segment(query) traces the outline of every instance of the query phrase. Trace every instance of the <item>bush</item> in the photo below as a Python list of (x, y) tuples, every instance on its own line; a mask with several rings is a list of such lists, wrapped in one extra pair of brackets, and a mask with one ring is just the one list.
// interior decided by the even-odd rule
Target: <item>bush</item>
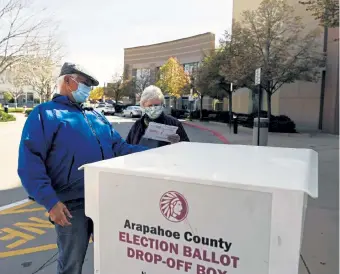
[[(213, 121), (225, 123), (229, 123), (229, 111), (216, 111), (203, 109), (202, 112), (202, 120), (207, 121)], [(193, 119), (200, 119), (200, 110), (196, 110), (191, 113)]]
[[(296, 125), (288, 116), (282, 115), (277, 116), (271, 115), (271, 122), (269, 128), (269, 132), (293, 133), (297, 132), (296, 131)], [(223, 111), (217, 112), (217, 111), (202, 109), (202, 116), (203, 116), (202, 120), (207, 121), (213, 121), (225, 123), (229, 123), (229, 111)], [(254, 119), (258, 116), (256, 112), (250, 114), (234, 113), (232, 114), (237, 116), (238, 123), (243, 126), (247, 127), (252, 128)], [(200, 110), (196, 110), (192, 112), (192, 119), (200, 119)], [(267, 118), (267, 111), (261, 111), (260, 116), (262, 118)], [(179, 117), (173, 115), (178, 115), (178, 110), (172, 111), (172, 116), (179, 118)]]
[(171, 109), (171, 116), (172, 116), (178, 119), (180, 118), (184, 118), (188, 117), (189, 113), (189, 111), (188, 110), (176, 109)]
[[(296, 133), (296, 126), (295, 124), (288, 116), (282, 115), (277, 116), (271, 115), (269, 129), (270, 132), (292, 133)], [(257, 112), (256, 113), (246, 114), (238, 114), (238, 119), (240, 124), (246, 127), (252, 128), (253, 124), (254, 118), (258, 117)], [(267, 112), (265, 111), (261, 111), (260, 116), (262, 118), (267, 118)]]
[[(18, 108), (9, 108), (9, 112), (12, 113), (24, 113), (24, 108), (20, 107)], [(30, 108), (27, 108), (27, 110), (30, 110)]]
[(12, 115), (5, 112), (1, 110), (0, 111), (0, 122), (5, 122), (16, 121), (16, 120), (15, 116)]
[(31, 113), (33, 109), (27, 109), (25, 113), (26, 118), (30, 113)]

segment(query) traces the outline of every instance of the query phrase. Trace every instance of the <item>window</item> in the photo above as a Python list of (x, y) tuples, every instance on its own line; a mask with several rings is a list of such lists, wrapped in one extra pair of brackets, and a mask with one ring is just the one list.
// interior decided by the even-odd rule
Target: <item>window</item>
[(27, 96), (26, 94), (27, 98), (27, 102), (33, 102), (34, 100), (34, 94), (31, 92), (27, 92)]
[(197, 70), (198, 66), (198, 62), (195, 62), (191, 63), (187, 63), (183, 65), (184, 69), (184, 71), (190, 75), (192, 75), (194, 71), (195, 72)]

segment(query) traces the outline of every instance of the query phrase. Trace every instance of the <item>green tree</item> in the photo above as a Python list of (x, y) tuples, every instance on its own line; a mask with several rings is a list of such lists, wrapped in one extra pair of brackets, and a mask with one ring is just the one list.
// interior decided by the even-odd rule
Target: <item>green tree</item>
[(183, 67), (176, 58), (172, 57), (160, 68), (159, 75), (159, 79), (156, 84), (163, 92), (175, 98), (176, 99), (180, 97), (187, 88), (189, 84), (189, 76), (185, 72)]
[(102, 87), (97, 87), (93, 89), (92, 89), (90, 93), (89, 99), (92, 100), (97, 100), (102, 99), (102, 98), (104, 95), (104, 88)]
[(315, 19), (319, 21), (321, 26), (329, 27), (332, 28), (339, 27), (339, 1), (337, 0), (311, 0), (307, 1), (299, 1), (299, 3), (306, 6), (306, 10), (311, 12)]
[[(210, 55), (206, 56), (203, 60), (200, 66), (195, 74), (195, 84), (198, 94), (199, 92), (202, 107), (203, 103), (203, 96), (209, 96), (218, 99), (222, 99), (227, 96), (229, 100), (229, 117), (231, 121), (232, 112), (232, 91), (230, 81), (225, 73), (221, 69), (227, 62), (228, 57), (229, 59), (228, 49), (226, 45), (222, 44), (220, 48), (211, 52)], [(201, 106), (200, 117), (202, 120), (202, 108)], [(231, 122), (229, 120), (230, 126)]]
[(124, 80), (124, 76), (114, 76), (112, 82), (107, 84), (107, 86), (104, 91), (105, 96), (112, 98), (118, 103), (124, 96), (129, 96), (131, 91), (131, 86), (132, 80)]
[(262, 68), (261, 85), (262, 89), (266, 92), (267, 96), (268, 117), (270, 120), (271, 110), (271, 100), (272, 96), (282, 85), (300, 80), (317, 82), (320, 77), (320, 69), (324, 64), (324, 56), (322, 53), (322, 46), (319, 39), (320, 33), (319, 28), (306, 34), (300, 17), (294, 15), (294, 8), (287, 4), (286, 0), (263, 0), (258, 8), (253, 11), (248, 10), (243, 12), (241, 22), (233, 22), (232, 37), (226, 32), (224, 41), (230, 43), (230, 58), (228, 63), (222, 69), (230, 78), (232, 82), (239, 86), (245, 86), (251, 89), (254, 89), (254, 75), (257, 68)]
[(14, 99), (12, 95), (8, 92), (5, 92), (4, 95), (5, 102), (9, 102), (10, 100)]

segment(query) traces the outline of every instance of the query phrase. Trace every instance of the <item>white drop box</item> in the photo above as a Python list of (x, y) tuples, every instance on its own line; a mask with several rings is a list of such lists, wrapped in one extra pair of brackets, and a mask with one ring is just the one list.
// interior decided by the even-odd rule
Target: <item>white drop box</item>
[(85, 165), (85, 191), (86, 215), (92, 218), (94, 223), (94, 240), (95, 274), (159, 274), (182, 273), (209, 274), (297, 274), (305, 213), (308, 195), (316, 198), (318, 194), (318, 156), (314, 150), (196, 143), (182, 143)]

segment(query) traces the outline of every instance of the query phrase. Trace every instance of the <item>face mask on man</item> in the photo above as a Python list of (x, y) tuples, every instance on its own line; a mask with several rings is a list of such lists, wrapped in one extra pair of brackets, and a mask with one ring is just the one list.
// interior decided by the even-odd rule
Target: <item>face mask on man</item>
[(152, 120), (155, 120), (156, 119), (162, 114), (163, 110), (163, 106), (161, 105), (157, 106), (154, 106), (146, 107), (145, 110), (146, 115)]
[(72, 95), (76, 102), (79, 103), (84, 103), (87, 99), (89, 96), (91, 91), (91, 87), (85, 85), (85, 84), (77, 82), (76, 80), (72, 78), (78, 85), (78, 86), (77, 90), (73, 91), (72, 90)]

